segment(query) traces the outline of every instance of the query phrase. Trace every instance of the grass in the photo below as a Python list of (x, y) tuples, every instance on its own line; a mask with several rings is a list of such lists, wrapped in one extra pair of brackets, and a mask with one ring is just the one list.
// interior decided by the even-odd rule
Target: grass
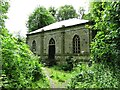
[(49, 73), (49, 75), (52, 80), (54, 84), (55, 88), (66, 88), (70, 89), (81, 88), (117, 88), (119, 87), (120, 89), (120, 68), (116, 66), (116, 67), (111, 66), (113, 65), (108, 65), (101, 63), (93, 63), (90, 67), (86, 64), (83, 63), (81, 64), (76, 67), (74, 67), (72, 71), (64, 71), (58, 66), (49, 67), (45, 67), (46, 69)]
[(50, 78), (52, 78), (53, 82), (54, 83), (56, 87), (63, 87), (68, 86), (66, 85), (70, 82), (71, 78), (75, 77), (81, 70), (79, 67), (72, 68), (74, 69), (71, 71), (65, 71), (61, 70), (59, 66), (54, 66), (52, 67), (45, 67), (49, 73), (50, 74)]
[(80, 67), (82, 68), (81, 73), (80, 71), (76, 77), (73, 77), (73, 78), (70, 83), (69, 83), (67, 88), (72, 89), (72, 90), (76, 88), (119, 88), (120, 86), (120, 74), (119, 70), (120, 71), (119, 67), (115, 66), (117, 67), (113, 67), (111, 64), (111, 66), (101, 63), (95, 63), (90, 67), (89, 67), (86, 65), (85, 64)]
[(40, 87), (41, 88), (50, 88), (49, 81), (48, 82), (47, 78), (42, 78), (44, 79), (41, 79), (32, 84), (32, 87), (35, 88), (36, 88), (36, 85)]

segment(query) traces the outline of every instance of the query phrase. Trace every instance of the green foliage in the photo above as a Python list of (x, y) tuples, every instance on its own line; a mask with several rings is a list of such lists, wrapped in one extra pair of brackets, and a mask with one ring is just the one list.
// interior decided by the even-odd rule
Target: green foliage
[[(5, 28), (4, 21), (6, 18), (5, 13), (6, 13), (9, 6), (8, 3), (3, 0), (1, 2), (0, 0), (1, 5), (0, 3), (1, 14), (0, 19), (1, 19), (1, 23), (0, 30), (1, 30), (0, 37), (0, 52), (3, 54), (0, 56), (0, 60), (2, 56), (2, 70), (0, 70), (0, 80), (2, 80), (1, 84), (0, 82), (0, 87), (5, 88), (36, 88), (45, 87), (49, 87), (48, 83), (45, 77), (42, 72), (41, 68), (41, 64), (39, 64), (39, 61), (37, 57), (33, 55), (29, 48), (23, 41), (18, 38), (16, 38), (9, 34), (7, 29)], [(40, 82), (41, 84), (41, 85), (39, 84)], [(2, 41), (2, 45), (1, 43)], [(43, 83), (44, 81), (44, 85)]]
[(73, 61), (72, 57), (68, 57), (67, 59), (66, 57), (66, 61), (67, 63), (66, 64), (62, 66), (62, 69), (65, 71), (71, 71), (73, 68), (74, 61)]
[(3, 83), (3, 87), (9, 88), (22, 88), (27, 87), (31, 88), (40, 87), (38, 86), (32, 87), (33, 83), (33, 82), (36, 83), (35, 81), (39, 81), (40, 79), (44, 80), (45, 77), (44, 76), (42, 73), (41, 66), (38, 61), (39, 61), (37, 57), (35, 57), (29, 49), (27, 45), (23, 42), (17, 41), (20, 40), (13, 37), (10, 35), (4, 36), (2, 35), (0, 36), (2, 40), (2, 64), (3, 62), (2, 67), (2, 74), (5, 74), (7, 78), (6, 79), (5, 81), (9, 81), (8, 82), (9, 85), (6, 87)]
[(55, 65), (51, 67), (48, 67), (50, 68), (45, 67), (48, 72), (49, 72), (50, 76), (51, 80), (52, 78), (52, 82), (54, 82), (55, 86), (58, 86), (58, 88), (65, 87), (66, 87), (69, 82), (73, 76), (74, 78), (76, 74), (77, 75), (78, 72), (79, 74), (80, 70), (78, 67), (76, 67), (70, 71), (65, 71), (62, 69), (60, 68), (63, 66), (59, 65)]
[(84, 13), (85, 11), (83, 7), (79, 7), (79, 11), (78, 9), (80, 19), (83, 19)]
[(58, 21), (65, 20), (72, 18), (75, 18), (79, 16), (77, 15), (76, 11), (72, 5), (64, 5), (66, 6), (62, 6), (58, 9), (57, 18)]
[(95, 23), (92, 28), (93, 29), (98, 31), (98, 32), (94, 40), (91, 45), (91, 56), (94, 61), (99, 62), (103, 61), (107, 62), (111, 62), (117, 64), (117, 62), (119, 66), (120, 62), (119, 60), (120, 56), (120, 46), (119, 48), (120, 44), (120, 2), (96, 2), (92, 4), (91, 15), (92, 20), (95, 22)]
[(55, 22), (55, 20), (53, 16), (52, 16), (48, 10), (45, 10), (47, 9), (41, 6), (40, 6), (38, 7), (34, 10), (34, 11), (29, 17), (28, 21), (27, 22), (27, 26), (29, 30), (29, 32), (33, 31), (48, 25)]
[(76, 13), (76, 11), (72, 5), (63, 5), (65, 6), (61, 6), (61, 7), (56, 9), (55, 7), (49, 7), (48, 10), (54, 17), (57, 21), (68, 20), (66, 19), (75, 18), (81, 18), (79, 19), (83, 18), (84, 14), (84, 10), (85, 11), (83, 7), (80, 7), (78, 11), (79, 14)]
[(91, 67), (89, 67), (85, 64), (83, 64), (79, 66), (80, 70), (81, 70), (80, 73), (71, 79), (71, 82), (69, 83), (67, 88), (70, 90), (72, 90), (78, 88), (119, 88), (120, 86), (120, 69), (111, 67), (108, 66), (110, 65), (98, 64), (93, 64), (93, 66)]
[(55, 17), (56, 13), (57, 13), (57, 9), (54, 7), (49, 7), (48, 10), (51, 14), (51, 15)]
[(83, 65), (80, 67), (81, 71), (77, 76), (73, 77), (73, 78), (69, 84), (68, 87), (69, 90), (71, 89), (72, 90), (76, 88), (120, 88), (120, 50), (120, 12), (120, 2), (116, 2), (93, 2), (91, 5), (91, 11), (89, 15), (92, 15), (88, 18), (90, 19), (94, 22), (92, 28), (90, 29), (97, 30), (97, 34), (91, 44), (91, 58), (95, 63), (90, 67)]
[(83, 61), (88, 59), (81, 59), (83, 58), (76, 59), (71, 56), (70, 56), (64, 60), (66, 60), (66, 63), (61, 65), (59, 68), (61, 70), (67, 71), (71, 71), (75, 68), (80, 64), (82, 63), (80, 62), (84, 62)]
[(82, 18), (86, 20), (91, 20), (91, 16), (90, 18), (91, 14), (89, 13), (87, 14), (83, 14)]
[(7, 16), (4, 14), (7, 13), (7, 11), (9, 7), (9, 6), (8, 2), (3, 1), (5, 0), (0, 0), (0, 30), (5, 26), (4, 23), (5, 22), (4, 19), (7, 19)]

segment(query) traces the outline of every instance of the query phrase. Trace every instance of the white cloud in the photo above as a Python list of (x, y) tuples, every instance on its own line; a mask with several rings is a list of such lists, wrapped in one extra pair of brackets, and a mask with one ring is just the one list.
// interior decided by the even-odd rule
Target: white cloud
[(58, 0), (11, 0), (10, 3), (10, 7), (8, 13), (8, 15), (7, 13), (9, 19), (5, 21), (7, 22), (5, 24), (9, 31), (14, 34), (18, 32), (21, 32), (22, 36), (25, 36), (26, 32), (27, 34), (26, 22), (30, 13), (32, 13), (35, 8), (40, 5), (45, 7), (47, 8), (51, 6), (53, 6), (57, 8), (61, 6), (66, 4), (71, 5), (73, 5), (75, 9), (78, 9), (80, 6), (85, 7), (86, 10), (88, 10), (88, 0), (83, 0), (85, 1), (81, 0), (60, 0), (62, 1)]

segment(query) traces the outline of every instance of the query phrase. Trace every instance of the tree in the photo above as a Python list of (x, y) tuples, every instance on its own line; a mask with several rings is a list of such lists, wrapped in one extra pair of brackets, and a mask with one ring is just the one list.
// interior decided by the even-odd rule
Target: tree
[(35, 9), (33, 13), (29, 16), (29, 18), (27, 22), (27, 26), (29, 30), (29, 32), (33, 31), (48, 25), (55, 22), (55, 21), (54, 17), (50, 14), (48, 10), (45, 10), (47, 9), (41, 6), (39, 6), (39, 7)]
[(95, 2), (90, 5), (92, 5), (91, 12), (91, 18), (93, 22), (94, 20), (94, 24), (92, 28), (92, 29), (97, 30), (97, 35), (96, 35), (94, 40), (91, 45), (91, 55), (92, 59), (96, 62), (107, 62), (107, 63), (109, 62), (116, 66), (117, 64), (120, 65), (120, 2), (118, 1), (114, 2)]
[(51, 14), (51, 15), (55, 17), (57, 10), (55, 7), (49, 7), (48, 10)]
[(7, 16), (5, 15), (7, 12), (9, 7), (9, 3), (4, 1), (5, 0), (0, 0), (0, 30), (2, 30), (2, 28), (5, 28), (5, 24), (3, 23), (5, 23), (5, 19), (7, 19)]
[(85, 11), (83, 7), (79, 7), (79, 11), (78, 9), (79, 14), (79, 18), (82, 19)]
[(79, 16), (77, 15), (76, 11), (72, 5), (64, 5), (66, 6), (62, 6), (58, 9), (57, 18), (58, 21), (65, 20), (72, 18), (75, 18)]
[(55, 19), (56, 22), (57, 20), (57, 9), (54, 7), (49, 7), (48, 10), (50, 13)]

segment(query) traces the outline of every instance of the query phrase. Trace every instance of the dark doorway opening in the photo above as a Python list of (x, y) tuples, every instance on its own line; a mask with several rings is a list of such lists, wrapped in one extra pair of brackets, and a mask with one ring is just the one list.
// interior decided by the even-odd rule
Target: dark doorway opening
[(51, 38), (49, 42), (49, 46), (48, 55), (49, 65), (51, 66), (55, 64), (56, 64), (55, 59), (55, 42), (53, 38)]
[(49, 45), (49, 59), (55, 59), (55, 45)]

